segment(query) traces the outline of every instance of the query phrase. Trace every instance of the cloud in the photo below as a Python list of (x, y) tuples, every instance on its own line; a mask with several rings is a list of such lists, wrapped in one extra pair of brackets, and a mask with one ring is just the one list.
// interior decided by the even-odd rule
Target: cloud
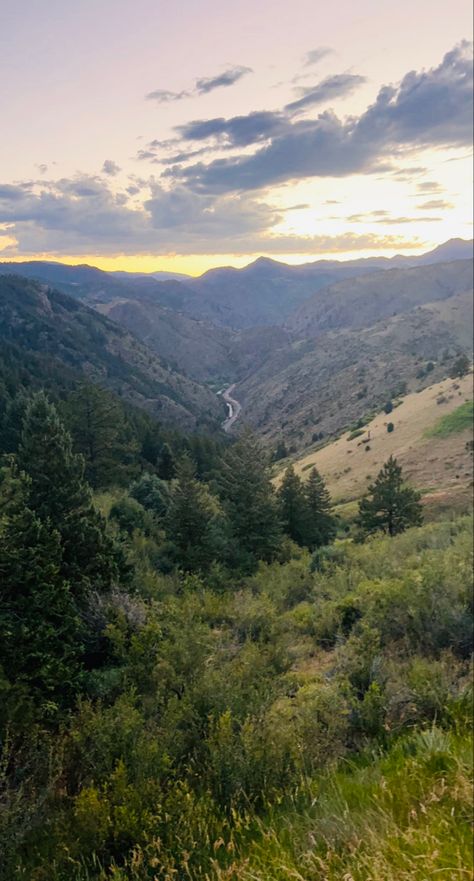
[(102, 168), (102, 173), (111, 176), (115, 176), (121, 171), (121, 167), (112, 160), (108, 159), (104, 161)]
[(227, 119), (222, 117), (205, 120), (195, 120), (180, 126), (175, 129), (182, 139), (186, 141), (204, 140), (215, 138), (233, 146), (248, 146), (277, 135), (289, 129), (289, 123), (284, 114), (271, 111), (255, 111), (246, 115), (238, 116)]
[(322, 103), (350, 94), (359, 86), (366, 82), (366, 78), (362, 76), (353, 74), (344, 73), (335, 75), (326, 78), (316, 85), (308, 88), (299, 88), (300, 98), (286, 105), (285, 110), (291, 112), (304, 110), (308, 107)]
[[(429, 70), (407, 74), (398, 86), (382, 86), (374, 103), (358, 117), (343, 120), (327, 110), (313, 119), (292, 121), (279, 114), (271, 114), (271, 121), (279, 120), (277, 131), (264, 133), (271, 140), (250, 155), (245, 154), (198, 163), (179, 170), (176, 175), (193, 187), (204, 192), (228, 192), (264, 188), (272, 185), (309, 177), (342, 176), (363, 172), (368, 173), (387, 168), (389, 159), (427, 147), (455, 147), (472, 142), (472, 45), (465, 42), (446, 54), (439, 66)], [(231, 120), (199, 120), (199, 127), (181, 128), (182, 136), (225, 133), (228, 138), (233, 138)], [(250, 115), (237, 118), (242, 131), (247, 125), (246, 144), (257, 143), (263, 138), (262, 129)]]
[(324, 58), (334, 53), (334, 50), (328, 47), (321, 46), (307, 52), (303, 58), (303, 62), (304, 66), (308, 66), (316, 64), (320, 62)]
[(367, 213), (363, 213), (353, 214), (346, 218), (346, 221), (352, 223), (371, 223), (395, 225), (399, 224), (418, 223), (421, 221), (426, 222), (435, 222), (442, 219), (438, 217), (425, 217), (421, 218), (416, 216), (400, 216), (396, 217), (390, 216), (388, 211), (384, 210), (375, 210)]
[(251, 68), (244, 66), (236, 66), (214, 77), (196, 79), (195, 88), (198, 94), (206, 94), (218, 88), (231, 86), (247, 74), (252, 72)]
[(430, 200), (421, 204), (418, 204), (416, 207), (421, 210), (453, 209), (455, 204), (441, 199)]
[(169, 91), (169, 90), (158, 89), (146, 94), (146, 100), (152, 100), (159, 104), (168, 103), (181, 100), (192, 96), (191, 92), (185, 90), (178, 92)]
[(244, 66), (236, 66), (226, 70), (220, 74), (207, 78), (202, 77), (195, 80), (194, 88), (190, 90), (184, 90), (176, 92), (163, 89), (157, 89), (146, 94), (146, 100), (151, 100), (159, 104), (164, 104), (210, 93), (216, 89), (223, 87), (228, 87), (234, 84), (247, 74), (252, 72), (251, 68)]
[(443, 191), (438, 182), (434, 181), (426, 181), (416, 185), (419, 193), (426, 194), (430, 193), (433, 194), (437, 194), (443, 192)]
[(148, 183), (148, 196), (140, 207), (131, 207), (125, 192), (114, 194), (104, 181), (80, 175), (70, 179), (62, 179), (32, 186), (30, 182), (0, 187), (0, 228), (4, 237), (16, 242), (7, 244), (2, 253), (3, 257), (23, 255), (160, 254), (250, 254), (255, 252), (273, 254), (307, 253), (317, 255), (323, 251), (333, 253), (363, 249), (379, 250), (417, 247), (419, 243), (396, 236), (345, 233), (341, 235), (305, 236), (278, 233), (278, 226), (285, 213), (247, 195), (225, 195), (216, 197), (194, 193), (181, 185), (169, 191), (153, 180)]

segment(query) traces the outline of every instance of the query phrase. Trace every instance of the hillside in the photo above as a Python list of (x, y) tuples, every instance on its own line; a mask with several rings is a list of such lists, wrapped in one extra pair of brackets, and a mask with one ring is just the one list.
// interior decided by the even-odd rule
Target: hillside
[[(0, 263), (0, 274), (13, 273), (42, 281), (92, 304), (107, 302), (120, 298), (159, 303), (195, 318), (238, 330), (259, 326), (282, 324), (288, 319), (293, 327), (292, 313), (307, 300), (329, 286), (356, 278), (377, 274), (383, 287), (381, 272), (396, 268), (419, 267), (450, 261), (460, 261), (472, 258), (472, 242), (454, 238), (430, 252), (412, 257), (399, 255), (392, 258), (378, 257), (345, 261), (329, 260), (318, 260), (302, 265), (290, 265), (262, 257), (243, 268), (221, 267), (210, 270), (197, 278), (161, 273), (142, 274), (115, 272), (107, 273), (90, 266), (69, 266), (61, 263), (34, 261), (19, 263)], [(392, 287), (397, 286), (395, 276)]]
[(149, 350), (127, 331), (63, 293), (17, 276), (1, 276), (0, 281), (0, 339), (7, 360), (16, 364), (19, 371), (26, 362), (34, 359), (34, 372), (39, 372), (46, 378), (52, 369), (88, 376), (90, 380), (108, 387), (129, 402), (144, 408), (164, 422), (190, 430), (199, 425), (211, 424), (215, 427), (221, 420), (223, 407), (212, 392), (164, 365), (158, 356)]
[(408, 311), (426, 303), (440, 301), (472, 289), (473, 259), (406, 269), (391, 269), (381, 274), (370, 275), (347, 280), (320, 291), (306, 301), (288, 320), (285, 325), (287, 330), (300, 337), (315, 337), (329, 330), (348, 328), (356, 329), (369, 326), (380, 320)]
[[(398, 459), (408, 480), (423, 492), (425, 504), (438, 506), (455, 507), (460, 498), (469, 499), (472, 495), (473, 461), (469, 443), (472, 439), (472, 413), (468, 413), (465, 400), (472, 402), (473, 390), (473, 378), (471, 374), (459, 380), (445, 380), (403, 397), (390, 414), (381, 411), (357, 432), (343, 434), (339, 439), (295, 461), (295, 470), (303, 476), (314, 465), (321, 471), (336, 502), (350, 501), (363, 495), (368, 484), (391, 454)], [(393, 423), (394, 429), (391, 433), (387, 432), (388, 423)]]
[[(318, 321), (314, 317), (314, 307), (293, 321), (294, 334), (257, 369), (237, 386), (236, 395), (243, 405), (243, 417), (274, 444), (281, 435), (297, 449), (304, 449), (318, 432), (325, 436), (338, 432), (402, 389), (415, 390), (442, 379), (449, 371), (449, 363), (458, 350), (472, 351), (472, 262), (459, 262), (420, 269), (394, 270), (382, 275), (390, 283), (378, 299), (379, 283), (373, 275), (327, 289), (316, 308)], [(352, 292), (353, 302), (350, 309), (344, 297), (350, 298)], [(374, 321), (371, 316), (383, 313), (384, 317)], [(339, 299), (332, 303), (333, 292)]]

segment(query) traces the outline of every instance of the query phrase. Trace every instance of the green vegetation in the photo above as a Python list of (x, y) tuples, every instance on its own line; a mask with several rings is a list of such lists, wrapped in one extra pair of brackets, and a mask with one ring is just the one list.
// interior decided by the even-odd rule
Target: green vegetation
[[(218, 448), (180, 439), (138, 475), (124, 470), (114, 434), (103, 468), (118, 479), (95, 499), (85, 477), (86, 464), (56, 408), (43, 393), (11, 397), (11, 425), (17, 425), (15, 449), (5, 449), (0, 478), (0, 819), (1, 881), (272, 881), (382, 878), (423, 880), (428, 870), (441, 878), (461, 877), (470, 871), (469, 784), (470, 655), (472, 640), (472, 519), (463, 517), (421, 527), (417, 495), (404, 486), (398, 463), (389, 459), (360, 508), (362, 531), (380, 533), (359, 544), (339, 533), (327, 489), (315, 468), (304, 485), (290, 467), (278, 494), (273, 491), (268, 460), (257, 439), (247, 432), (237, 442)], [(172, 479), (163, 479), (163, 460), (174, 463)]]
[(425, 437), (446, 437), (451, 434), (460, 432), (470, 428), (472, 429), (474, 416), (474, 406), (472, 401), (467, 401), (461, 405), (454, 411), (440, 418), (434, 426), (425, 432)]
[(370, 535), (380, 530), (391, 536), (397, 535), (411, 526), (422, 525), (422, 510), (420, 502), (420, 494), (415, 490), (403, 484), (402, 469), (391, 455), (389, 459), (384, 465), (373, 484), (369, 485), (368, 496), (359, 502), (359, 512), (358, 523), (363, 535)]

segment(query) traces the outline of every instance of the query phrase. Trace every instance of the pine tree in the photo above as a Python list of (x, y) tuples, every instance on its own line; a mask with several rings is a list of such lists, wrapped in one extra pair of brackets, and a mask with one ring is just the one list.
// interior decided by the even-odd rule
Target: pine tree
[(304, 486), (305, 514), (304, 543), (311, 551), (328, 544), (333, 541), (336, 533), (336, 522), (332, 513), (330, 496), (324, 481), (317, 469), (313, 467)]
[(281, 526), (276, 498), (271, 481), (268, 462), (259, 442), (250, 432), (246, 432), (236, 444), (229, 448), (224, 457), (219, 478), (220, 492), (224, 507), (228, 515), (234, 540), (234, 564), (250, 571), (255, 568), (258, 560), (271, 561), (276, 557), (281, 543)]
[(163, 443), (158, 460), (158, 474), (161, 479), (168, 481), (173, 479), (176, 475), (176, 465), (174, 457), (168, 443)]
[(73, 452), (71, 438), (60, 419), (56, 410), (43, 392), (39, 392), (30, 399), (24, 419), (18, 456), (19, 466), (30, 476), (28, 505), (38, 518), (51, 529), (59, 533), (63, 550), (61, 569), (62, 574), (77, 594), (82, 593), (93, 587), (100, 590), (109, 587), (119, 574), (120, 556), (106, 533), (104, 520), (93, 506), (90, 489), (84, 479), (84, 464), (82, 456)]
[(196, 479), (194, 466), (190, 458), (185, 455), (179, 462), (176, 478), (166, 519), (166, 529), (169, 540), (174, 544), (177, 552), (177, 560), (180, 567), (189, 571), (206, 570), (219, 552), (219, 521), (222, 519), (218, 500), (211, 496), (207, 488)]
[(83, 625), (68, 584), (61, 573), (62, 553), (60, 534), (45, 523), (28, 507), (29, 481), (25, 474), (13, 469), (3, 471), (0, 495), (0, 664), (9, 683), (8, 701), (19, 703), (33, 699), (35, 703), (48, 703), (49, 715), (57, 706), (69, 703), (79, 684), (83, 631)]
[(422, 525), (422, 510), (420, 502), (420, 494), (415, 490), (404, 485), (402, 470), (395, 459), (391, 456), (381, 469), (374, 483), (369, 486), (369, 496), (360, 502), (358, 522), (362, 532), (365, 535), (380, 531), (392, 536), (402, 532), (411, 526)]
[(108, 486), (111, 482), (119, 483), (130, 477), (138, 456), (138, 446), (125, 419), (123, 409), (110, 393), (88, 383), (82, 383), (70, 397), (67, 406), (68, 422), (73, 438), (75, 449), (83, 455), (85, 462), (85, 475), (88, 482), (95, 488)]
[(286, 470), (277, 494), (280, 510), (281, 520), (285, 533), (297, 543), (302, 546), (305, 542), (306, 502), (302, 481), (296, 473), (293, 466), (289, 466)]

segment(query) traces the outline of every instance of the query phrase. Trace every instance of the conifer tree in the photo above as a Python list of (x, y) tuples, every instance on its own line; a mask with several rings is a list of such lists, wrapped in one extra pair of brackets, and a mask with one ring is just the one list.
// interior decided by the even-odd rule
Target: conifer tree
[(369, 486), (369, 496), (359, 502), (359, 511), (358, 522), (363, 534), (367, 535), (378, 531), (382, 531), (391, 536), (401, 533), (411, 526), (422, 525), (422, 510), (420, 502), (420, 494), (415, 490), (404, 485), (402, 470), (396, 459), (391, 456), (381, 469), (374, 483)]
[(176, 465), (174, 457), (168, 444), (164, 443), (161, 449), (158, 459), (158, 474), (161, 479), (168, 481), (173, 479), (176, 475)]
[(71, 438), (60, 419), (56, 409), (49, 401), (43, 391), (32, 396), (26, 411), (18, 454), (19, 466), (29, 475), (28, 505), (38, 518), (52, 530), (57, 530), (61, 538), (62, 552), (61, 572), (76, 593), (81, 593), (92, 587), (99, 590), (109, 587), (118, 576), (121, 563), (120, 555), (106, 533), (104, 520), (93, 506), (90, 489), (84, 479), (84, 464), (82, 456), (73, 452)]
[(59, 533), (41, 520), (28, 506), (29, 481), (25, 474), (13, 469), (4, 469), (0, 494), (0, 571), (1, 575), (0, 630), (0, 664), (10, 685), (9, 702), (33, 698), (35, 703), (48, 701), (49, 714), (58, 706), (70, 701), (78, 684), (80, 673), (80, 657), (82, 650), (83, 625), (68, 584), (61, 571), (62, 557), (61, 539)]
[(297, 543), (302, 546), (305, 542), (306, 508), (306, 501), (301, 478), (296, 474), (293, 466), (291, 464), (286, 470), (277, 494), (280, 510), (281, 521), (285, 533)]
[(68, 422), (73, 438), (75, 449), (83, 455), (85, 463), (85, 478), (94, 488), (108, 486), (112, 482), (122, 482), (125, 478), (130, 477), (139, 452), (137, 444), (125, 419), (123, 409), (111, 394), (96, 386), (83, 382), (70, 397), (67, 406)]
[(310, 550), (314, 550), (333, 541), (336, 533), (336, 523), (331, 508), (331, 499), (324, 481), (317, 469), (313, 467), (305, 484), (304, 489), (305, 511), (304, 543)]
[(248, 430), (237, 443), (228, 449), (223, 459), (221, 474), (219, 478), (221, 497), (229, 518), (234, 544), (235, 563), (250, 570), (256, 566), (258, 560), (270, 561), (274, 559), (280, 547), (281, 541), (281, 527), (277, 502), (271, 481), (267, 458), (259, 442)]
[(174, 486), (166, 519), (166, 529), (169, 539), (176, 546), (178, 562), (181, 568), (190, 571), (206, 570), (219, 552), (219, 533), (220, 507), (217, 499), (211, 496), (207, 488), (196, 479), (194, 466), (190, 458), (186, 455), (179, 461), (176, 477), (176, 485)]

